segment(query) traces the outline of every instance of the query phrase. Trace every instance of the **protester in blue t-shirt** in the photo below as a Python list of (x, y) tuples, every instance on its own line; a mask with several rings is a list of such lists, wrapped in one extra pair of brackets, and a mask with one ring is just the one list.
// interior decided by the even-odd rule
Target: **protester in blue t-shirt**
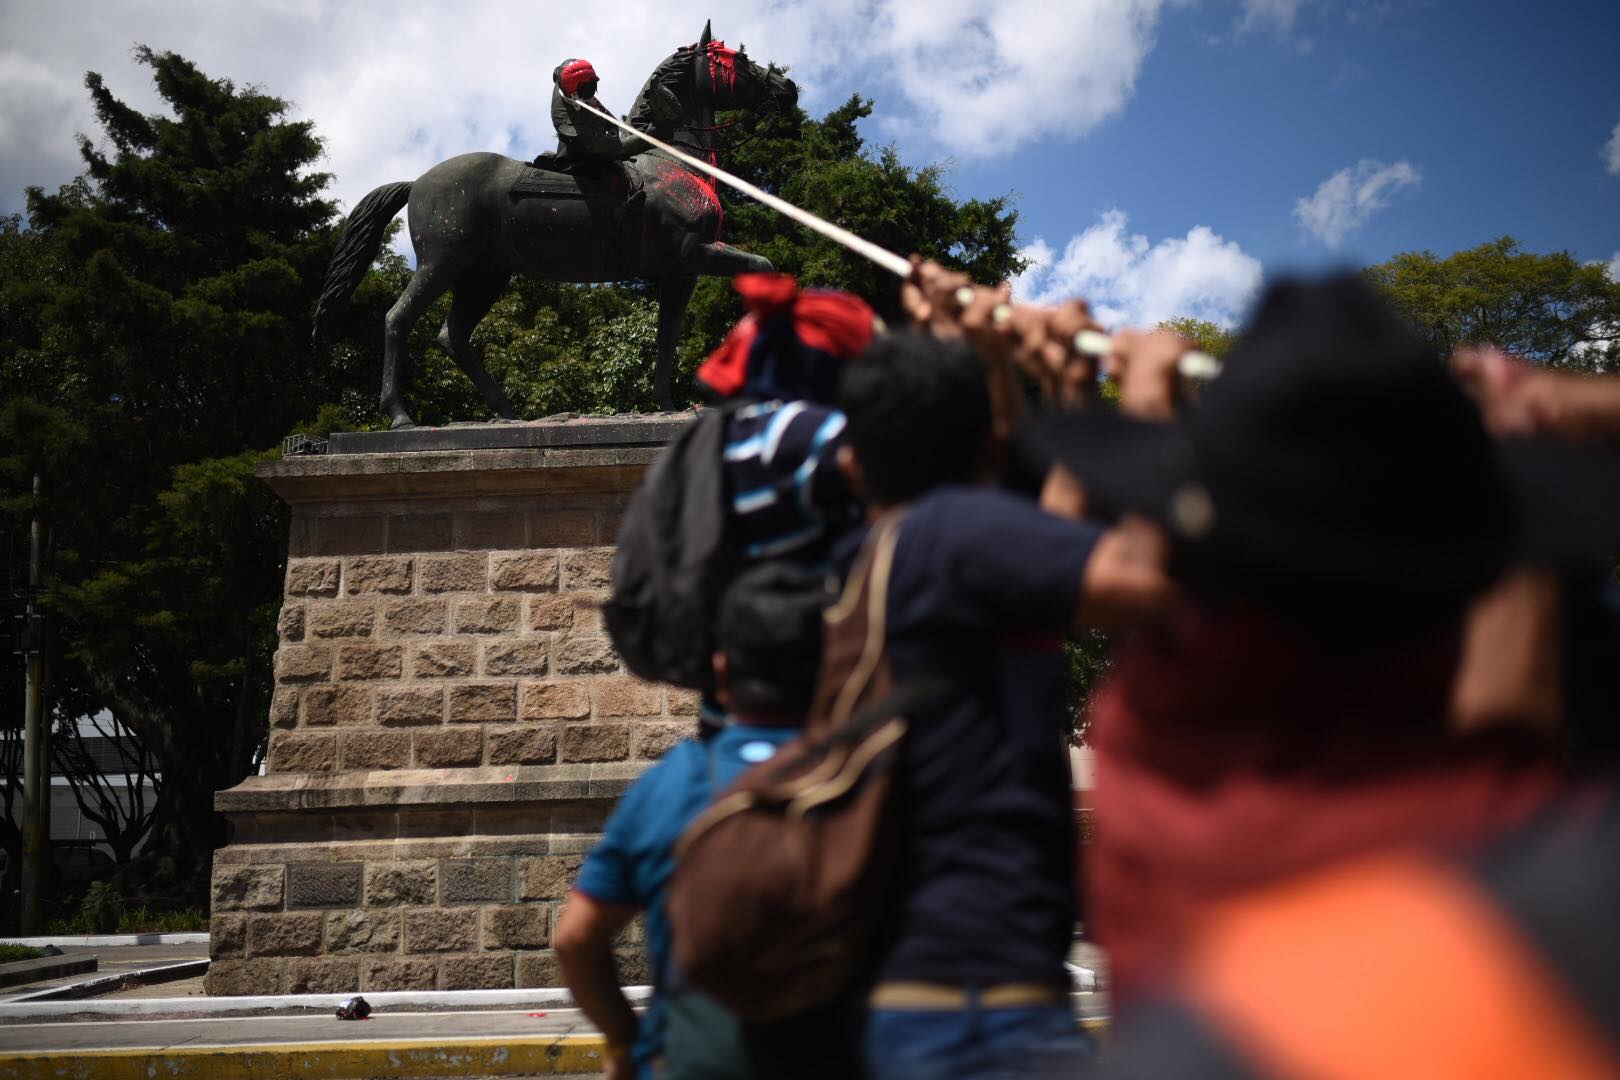
[(991, 416), (986, 365), (968, 345), (912, 334), (881, 338), (845, 373), (838, 401), (847, 418), (847, 444), (839, 459), (867, 502), (869, 518), (903, 514), (888, 581), (885, 654), (897, 685), (922, 675), (947, 675), (961, 687), (952, 704), (912, 719), (903, 749), (905, 851), (890, 923), (875, 958), (866, 1037), (867, 1065), (874, 1079), (1068, 1075), (1089, 1049), (1069, 1010), (1064, 960), (1071, 943), (1075, 911), (1075, 840), (1066, 750), (1070, 718), (1064, 703), (1063, 633), (1080, 622), (1095, 623), (1103, 608), (1151, 610), (1170, 594), (1162, 570), (1139, 567), (1125, 533), (1046, 514), (1033, 500), (984, 485), (991, 448)]
[[(821, 639), (821, 610), (832, 598), (822, 578), (788, 564), (766, 563), (744, 572), (726, 593), (719, 610), (715, 664), (718, 700), (727, 710), (727, 723), (702, 741), (686, 740), (672, 748), (625, 793), (583, 866), (557, 926), (555, 945), (569, 988), (587, 1016), (607, 1037), (607, 1078), (651, 1077), (654, 1063), (661, 1061), (660, 1076), (742, 1077), (785, 1074), (754, 1070), (749, 1057), (772, 1051), (715, 1004), (678, 984), (664, 899), (675, 866), (674, 845), (689, 823), (744, 770), (773, 756), (778, 747), (797, 736), (813, 692)], [(643, 914), (655, 998), (639, 1022), (619, 988), (612, 957), (613, 938), (638, 913)]]

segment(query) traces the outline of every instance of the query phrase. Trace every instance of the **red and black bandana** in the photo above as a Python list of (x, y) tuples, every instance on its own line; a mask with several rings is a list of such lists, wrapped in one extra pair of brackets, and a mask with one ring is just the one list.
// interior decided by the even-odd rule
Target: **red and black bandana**
[(742, 273), (732, 280), (749, 312), (695, 373), (698, 379), (719, 397), (800, 398), (830, 403), (841, 365), (861, 352), (872, 340), (876, 327), (873, 309), (853, 294), (831, 290), (800, 290), (793, 276), (772, 273)]

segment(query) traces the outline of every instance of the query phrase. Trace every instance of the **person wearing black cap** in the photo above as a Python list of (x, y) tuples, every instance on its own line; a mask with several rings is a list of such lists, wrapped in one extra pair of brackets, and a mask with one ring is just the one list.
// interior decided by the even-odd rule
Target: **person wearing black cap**
[[(773, 1066), (755, 1071), (752, 1060), (771, 1062), (796, 1036), (792, 1023), (775, 1030), (749, 1032), (717, 1005), (678, 984), (664, 899), (675, 866), (674, 845), (691, 820), (728, 784), (749, 767), (772, 757), (780, 746), (798, 735), (812, 697), (821, 647), (821, 611), (833, 599), (822, 577), (788, 563), (764, 563), (743, 572), (726, 592), (717, 610), (716, 696), (728, 712), (728, 722), (703, 739), (679, 742), (629, 787), (604, 827), (602, 837), (585, 861), (556, 927), (555, 946), (567, 984), (583, 1010), (608, 1039), (608, 1080), (650, 1076), (656, 1061), (662, 1077), (784, 1077), (798, 1074)], [(613, 962), (614, 938), (638, 912), (643, 915), (654, 1000), (639, 1022), (622, 993)], [(815, 1033), (826, 1063), (848, 1062), (832, 1024), (822, 1023)]]
[(1196, 915), (1221, 898), (1363, 851), (1400, 843), (1450, 850), (1475, 846), (1529, 815), (1560, 786), (1554, 747), (1526, 732), (1485, 731), (1456, 736), (1447, 723), (1465, 610), (1513, 561), (1578, 561), (1614, 537), (1614, 514), (1589, 505), (1593, 473), (1549, 446), (1492, 442), (1474, 407), (1445, 366), (1362, 280), (1347, 277), (1318, 283), (1284, 282), (1269, 289), (1221, 374), (1180, 422), (1148, 423), (1104, 411), (1063, 417), (1046, 425), (1049, 446), (1079, 478), (1092, 513), (1147, 515), (1170, 537), (1170, 569), (1187, 594), (1167, 619), (1134, 635), (1095, 702), (1090, 735), (1096, 752), (1095, 831), (1086, 866), (1090, 928), (1110, 953), (1115, 1000), (1127, 1006), (1170, 968)]

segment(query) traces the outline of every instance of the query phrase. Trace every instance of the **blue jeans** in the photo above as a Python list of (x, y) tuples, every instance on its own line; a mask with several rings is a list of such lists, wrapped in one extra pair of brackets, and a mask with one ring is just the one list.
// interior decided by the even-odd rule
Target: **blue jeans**
[(1077, 1070), (1095, 1056), (1094, 1042), (1077, 1024), (1066, 1005), (984, 1009), (973, 1003), (967, 1009), (946, 1011), (899, 1009), (874, 1010), (869, 1013), (865, 1044), (869, 1080), (988, 1080), (1001, 1077), (1034, 1080), (1075, 1077)]

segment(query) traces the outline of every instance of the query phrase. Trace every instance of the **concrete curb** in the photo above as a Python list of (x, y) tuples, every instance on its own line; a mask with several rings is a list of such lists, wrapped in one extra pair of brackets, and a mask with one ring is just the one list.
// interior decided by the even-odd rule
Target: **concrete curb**
[[(0, 1002), (0, 1021), (98, 1016), (123, 1019), (157, 1016), (201, 1016), (267, 1012), (285, 1010), (329, 1011), (356, 995), (352, 993), (219, 997), (147, 998), (99, 1000)], [(375, 1012), (408, 1007), (451, 1009), (545, 1006), (572, 1006), (572, 997), (564, 987), (512, 990), (432, 991), (399, 991), (362, 994)], [(650, 986), (624, 987), (625, 995), (633, 1005), (644, 1004), (651, 996)]]
[(302, 1080), (405, 1080), (409, 1078), (493, 1075), (559, 1075), (601, 1072), (604, 1041), (600, 1035), (547, 1037), (538, 1039), (397, 1040), (377, 1042), (332, 1042), (247, 1046), (189, 1045), (175, 1048), (0, 1054), (6, 1075), (25, 1080), (131, 1080), (246, 1077), (298, 1077)]
[(63, 986), (52, 987), (16, 996), (1, 1004), (17, 1004), (79, 999), (92, 997), (97, 993), (119, 989), (127, 984), (147, 985), (200, 976), (206, 973), (210, 962), (207, 957), (145, 968), (118, 972)]
[(208, 944), (209, 932), (184, 932), (180, 933), (150, 933), (74, 936), (8, 937), (2, 942), (37, 947), (53, 945), (59, 947), (101, 947), (146, 945)]
[(98, 959), (95, 955), (70, 955), (64, 954), (0, 964), (0, 988), (25, 985), (46, 979), (97, 971)]

